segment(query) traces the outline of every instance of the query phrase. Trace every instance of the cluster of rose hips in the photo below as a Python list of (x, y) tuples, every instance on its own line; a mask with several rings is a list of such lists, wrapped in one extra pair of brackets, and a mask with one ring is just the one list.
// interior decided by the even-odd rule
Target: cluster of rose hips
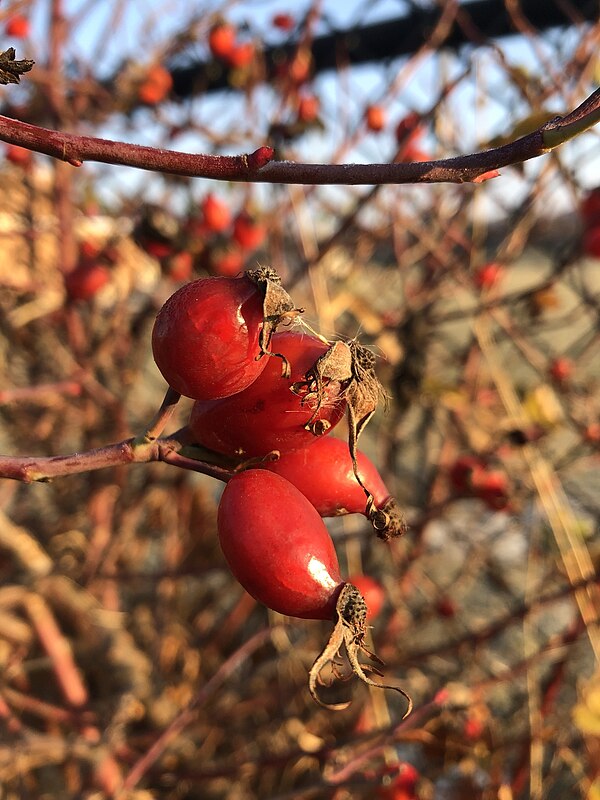
[(173, 281), (182, 282), (190, 279), (195, 269), (202, 269), (213, 275), (231, 277), (240, 273), (250, 255), (260, 248), (266, 238), (267, 228), (263, 219), (244, 207), (234, 216), (228, 203), (214, 193), (207, 193), (200, 203), (198, 212), (180, 220), (160, 208), (147, 207), (140, 216), (134, 231), (135, 240), (147, 253), (158, 260), (165, 275)]
[(220, 20), (212, 26), (209, 33), (208, 42), (211, 53), (214, 58), (230, 68), (242, 69), (250, 65), (255, 55), (255, 48), (253, 43), (248, 41), (238, 42), (236, 27), (227, 21)]
[[(367, 606), (358, 588), (342, 579), (334, 545), (322, 517), (356, 512), (366, 514), (380, 537), (385, 540), (406, 530), (402, 516), (372, 462), (355, 447), (358, 435), (375, 410), (381, 388), (374, 374), (374, 356), (356, 341), (331, 341), (291, 326), (300, 314), (273, 269), (260, 268), (236, 277), (208, 277), (184, 285), (169, 298), (158, 313), (152, 333), (153, 358), (173, 392), (195, 399), (185, 434), (185, 443), (213, 452), (217, 463), (232, 465), (218, 508), (218, 531), (221, 548), (234, 576), (253, 597), (275, 611), (294, 617), (337, 621), (332, 637), (312, 669), (309, 685), (314, 698), (321, 703), (316, 690), (324, 666), (331, 665), (335, 676), (339, 676), (338, 651), (345, 650), (353, 673), (371, 684), (365, 672), (377, 672), (375, 667), (358, 662), (360, 650), (379, 663), (365, 645)], [(349, 441), (329, 437), (344, 415), (348, 416)]]

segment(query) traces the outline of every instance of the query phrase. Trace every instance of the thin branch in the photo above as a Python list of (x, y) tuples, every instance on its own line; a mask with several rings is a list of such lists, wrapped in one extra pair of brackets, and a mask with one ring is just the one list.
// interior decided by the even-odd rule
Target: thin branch
[(178, 451), (183, 445), (176, 437), (158, 439), (148, 443), (140, 443), (138, 439), (133, 438), (99, 448), (83, 452), (60, 456), (39, 457), (33, 456), (0, 456), (0, 478), (8, 478), (29, 483), (37, 481), (46, 482), (56, 478), (121, 465), (159, 461), (182, 468), (197, 471), (223, 481), (229, 480), (232, 472), (220, 466), (207, 462), (179, 455)]
[(263, 146), (253, 153), (239, 156), (224, 156), (186, 153), (56, 131), (0, 116), (0, 140), (25, 147), (80, 167), (87, 160), (185, 176), (239, 182), (317, 185), (366, 185), (451, 182), (456, 183), (471, 182), (488, 172), (535, 158), (546, 153), (596, 124), (600, 119), (600, 88), (571, 113), (551, 120), (532, 133), (502, 146), (478, 153), (434, 161), (410, 163), (350, 164), (307, 164), (283, 161), (277, 162), (269, 161), (273, 151)]

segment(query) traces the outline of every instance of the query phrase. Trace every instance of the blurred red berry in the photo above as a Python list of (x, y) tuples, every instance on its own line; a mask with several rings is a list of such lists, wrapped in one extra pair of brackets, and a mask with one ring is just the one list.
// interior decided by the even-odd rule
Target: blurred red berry
[(600, 223), (600, 187), (595, 187), (583, 199), (580, 206), (580, 214), (586, 226), (591, 227)]
[(573, 374), (575, 366), (571, 360), (561, 356), (554, 359), (549, 366), (549, 375), (555, 382), (562, 383), (570, 379)]
[(509, 486), (506, 474), (498, 470), (487, 470), (477, 474), (474, 480), (474, 495), (480, 499), (492, 510), (501, 510), (506, 508), (509, 503)]
[(380, 132), (386, 126), (387, 116), (385, 110), (381, 105), (371, 105), (367, 107), (365, 115), (367, 127), (371, 132)]
[(167, 278), (175, 282), (182, 282), (189, 281), (193, 273), (193, 257), (191, 253), (187, 251), (182, 251), (174, 254), (167, 262), (166, 267)]
[(478, 477), (485, 469), (485, 463), (479, 458), (472, 455), (464, 455), (457, 458), (450, 468), (449, 473), (450, 481), (455, 491), (461, 494), (469, 494), (473, 491), (474, 485)]
[(417, 146), (417, 145), (410, 143), (401, 149), (400, 160), (403, 162), (422, 162), (431, 160), (430, 154)]
[(316, 120), (318, 116), (320, 108), (320, 100), (314, 95), (304, 95), (299, 99), (298, 106), (298, 112), (297, 110), (298, 119), (303, 122), (312, 122)]
[(596, 444), (600, 443), (600, 422), (595, 422), (589, 424), (585, 429), (583, 433), (584, 438), (587, 442), (592, 444)]
[(479, 717), (473, 716), (468, 716), (463, 725), (463, 734), (467, 740), (474, 741), (480, 739), (485, 730), (485, 726), (483, 722)]
[(502, 277), (504, 272), (503, 266), (495, 262), (491, 262), (482, 266), (475, 272), (474, 281), (477, 287), (483, 290), (488, 289), (495, 285)]
[(13, 15), (7, 22), (5, 26), (5, 33), (9, 36), (16, 38), (24, 38), (28, 36), (30, 29), (30, 24), (28, 18), (22, 15)]
[(592, 227), (583, 234), (583, 250), (586, 255), (600, 259), (600, 223), (594, 227)]
[(277, 13), (272, 17), (272, 22), (273, 26), (285, 31), (293, 30), (295, 26), (295, 19), (291, 14), (287, 13)]
[(201, 209), (204, 221), (207, 227), (211, 232), (220, 233), (226, 230), (231, 225), (231, 213), (228, 205), (214, 194), (208, 193), (201, 204)]
[(424, 126), (422, 125), (420, 115), (416, 112), (411, 112), (400, 120), (396, 127), (396, 140), (399, 145), (414, 143), (424, 135)]
[(170, 72), (166, 68), (159, 64), (151, 66), (143, 82), (138, 89), (138, 96), (141, 102), (150, 105), (155, 105), (163, 101), (172, 88), (173, 80)]
[(266, 235), (266, 228), (264, 224), (254, 218), (246, 212), (242, 212), (236, 216), (233, 225), (233, 239), (242, 249), (249, 250), (255, 250), (264, 242)]
[(64, 281), (68, 298), (72, 301), (87, 301), (93, 298), (110, 280), (110, 272), (106, 266), (96, 263), (90, 263), (82, 262), (74, 270), (65, 275)]
[(245, 262), (245, 256), (241, 249), (234, 245), (226, 245), (212, 248), (209, 256), (209, 260), (211, 271), (215, 276), (232, 277), (237, 276), (243, 269)]
[(229, 65), (234, 68), (241, 69), (250, 65), (254, 59), (255, 53), (255, 48), (253, 42), (246, 42), (237, 44), (233, 47), (226, 60)]
[(33, 155), (32, 151), (14, 144), (8, 144), (5, 153), (6, 160), (13, 164), (22, 168), (26, 168), (30, 166), (33, 159)]
[(453, 618), (456, 614), (457, 609), (454, 601), (446, 595), (445, 595), (437, 599), (436, 608), (438, 615), (444, 618)]
[(416, 800), (415, 787), (420, 775), (417, 769), (411, 764), (404, 762), (393, 769), (397, 773), (388, 785), (382, 786), (377, 790), (376, 797), (380, 800)]
[(211, 28), (208, 38), (208, 42), (210, 50), (213, 56), (220, 60), (227, 61), (236, 45), (236, 39), (237, 33), (235, 27), (228, 23), (221, 22)]

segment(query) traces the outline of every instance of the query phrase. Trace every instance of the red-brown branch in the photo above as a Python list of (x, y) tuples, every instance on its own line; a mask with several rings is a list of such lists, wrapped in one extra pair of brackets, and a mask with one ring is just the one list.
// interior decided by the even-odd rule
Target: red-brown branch
[(600, 121), (600, 88), (569, 114), (551, 120), (534, 132), (502, 146), (478, 153), (428, 162), (364, 164), (308, 164), (283, 161), (275, 162), (266, 160), (266, 148), (261, 148), (250, 155), (226, 156), (186, 153), (67, 133), (39, 127), (0, 115), (0, 140), (21, 146), (79, 166), (85, 161), (101, 162), (158, 172), (228, 181), (320, 185), (330, 184), (349, 185), (366, 185), (451, 182), (455, 183), (472, 182), (485, 173), (513, 164), (521, 163), (544, 154)]

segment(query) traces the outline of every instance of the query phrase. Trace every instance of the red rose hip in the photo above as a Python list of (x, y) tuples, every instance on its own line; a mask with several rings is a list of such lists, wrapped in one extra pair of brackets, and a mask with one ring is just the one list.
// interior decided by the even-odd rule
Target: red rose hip
[(265, 367), (266, 361), (256, 359), (260, 352), (259, 337), (263, 316), (261, 293), (256, 285), (245, 276), (238, 279), (219, 277), (201, 279), (185, 285), (169, 298), (158, 313), (152, 333), (152, 348), (156, 364), (170, 386), (183, 395), (198, 399), (209, 399), (226, 396), (239, 391), (255, 380)]
[(306, 498), (290, 483), (280, 476), (261, 470), (250, 470), (236, 474), (226, 485), (218, 509), (218, 531), (221, 548), (233, 574), (243, 587), (257, 600), (272, 609), (288, 616), (311, 619), (333, 619), (337, 597), (343, 586), (333, 542), (321, 518)]
[(290, 377), (282, 377), (282, 361), (276, 358), (269, 358), (263, 371), (251, 385), (237, 394), (219, 400), (195, 402), (189, 422), (189, 428), (196, 442), (217, 452), (232, 456), (261, 457), (274, 450), (282, 452), (306, 447), (317, 441), (318, 436), (328, 432), (341, 420), (346, 408), (346, 402), (341, 396), (341, 384), (334, 380), (325, 387), (326, 401), (316, 413), (314, 424), (305, 428), (313, 415), (316, 398), (292, 392), (292, 385), (302, 379), (318, 358), (328, 351), (329, 346), (315, 337), (290, 331), (274, 334), (271, 344), (272, 351), (284, 356), (291, 368)]

